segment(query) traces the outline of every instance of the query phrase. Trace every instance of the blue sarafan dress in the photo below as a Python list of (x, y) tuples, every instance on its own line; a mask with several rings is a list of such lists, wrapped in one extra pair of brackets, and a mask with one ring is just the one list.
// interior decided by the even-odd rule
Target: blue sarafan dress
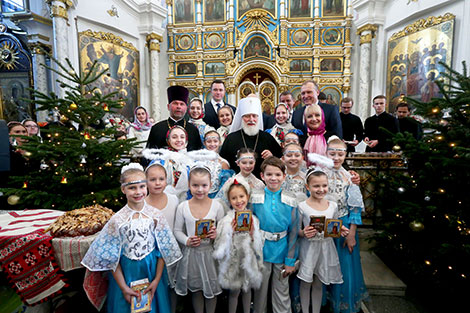
[[(126, 205), (110, 219), (93, 243), (82, 261), (83, 265), (91, 271), (113, 271), (120, 265), (127, 285), (134, 281), (146, 278), (151, 282), (155, 278), (158, 259), (163, 258), (167, 266), (174, 264), (182, 257), (180, 249), (164, 216), (155, 208), (145, 205), (141, 211), (135, 211)], [(107, 303), (107, 312), (130, 312), (130, 305), (124, 298), (119, 286), (110, 272)], [(170, 306), (168, 292), (168, 283), (162, 276), (152, 301), (152, 312), (165, 313), (170, 313)]]
[[(335, 242), (339, 258), (341, 269), (343, 276), (343, 284), (333, 285), (327, 287), (327, 297), (330, 302), (332, 308), (335, 313), (342, 313), (357, 312), (361, 310), (361, 302), (368, 299), (368, 293), (364, 281), (360, 257), (358, 233), (355, 234), (356, 245), (350, 254), (348, 247), (344, 246), (346, 237), (335, 238)], [(364, 209), (364, 205), (359, 186), (352, 184), (350, 180), (351, 175), (343, 168), (338, 170), (332, 169), (327, 171), (329, 186), (329, 193), (327, 199), (337, 202), (338, 206), (339, 218), (342, 219), (344, 227), (350, 228), (351, 224), (362, 225), (361, 213)]]

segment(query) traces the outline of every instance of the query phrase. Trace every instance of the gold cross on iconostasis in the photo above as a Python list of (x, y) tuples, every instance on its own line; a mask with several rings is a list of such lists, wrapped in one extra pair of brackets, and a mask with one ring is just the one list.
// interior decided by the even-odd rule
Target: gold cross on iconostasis
[(257, 73), (252, 77), (256, 79), (256, 85), (260, 84), (258, 82), (259, 78), (263, 77), (261, 76)]

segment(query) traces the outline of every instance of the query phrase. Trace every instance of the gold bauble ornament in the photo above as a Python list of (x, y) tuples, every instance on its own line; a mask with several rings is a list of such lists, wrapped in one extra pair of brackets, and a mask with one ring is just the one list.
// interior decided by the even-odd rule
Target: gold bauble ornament
[(64, 115), (63, 114), (60, 118), (60, 121), (63, 122), (63, 123), (68, 121), (68, 117)]
[(401, 151), (401, 147), (398, 145), (394, 145), (392, 148), (393, 151), (397, 152)]
[(9, 196), (7, 200), (8, 204), (12, 205), (16, 205), (19, 202), (20, 198), (20, 197), (16, 195), (13, 195)]
[(422, 231), (424, 228), (424, 227), (423, 223), (422, 223), (418, 221), (414, 221), (410, 222), (409, 226), (411, 229), (412, 230), (416, 232)]
[(73, 103), (71, 103), (69, 107), (70, 110), (76, 110), (78, 108), (77, 104)]

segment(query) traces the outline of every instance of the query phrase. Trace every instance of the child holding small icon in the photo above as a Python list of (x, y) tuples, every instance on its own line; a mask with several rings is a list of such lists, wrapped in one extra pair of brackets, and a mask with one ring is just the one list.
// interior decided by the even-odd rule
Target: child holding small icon
[(217, 229), (217, 236), (214, 246), (214, 257), (219, 263), (219, 282), (223, 289), (229, 289), (229, 313), (235, 313), (237, 310), (238, 298), (242, 288), (242, 293), (243, 313), (250, 313), (251, 295), (251, 288), (258, 289), (262, 281), (263, 255), (263, 244), (261, 235), (259, 229), (259, 221), (247, 208), (250, 196), (250, 185), (242, 178), (230, 178), (224, 186), (224, 193), (229, 202), (232, 209), (219, 223)]
[[(204, 313), (204, 305), (207, 313), (214, 313), (216, 306), (216, 296), (222, 292), (218, 281), (218, 277), (214, 258), (212, 256), (213, 251), (212, 240), (216, 238), (217, 233), (215, 224), (223, 218), (224, 212), (222, 205), (218, 201), (210, 199), (208, 195), (211, 187), (211, 173), (209, 168), (203, 165), (194, 165), (189, 172), (189, 188), (192, 195), (191, 199), (183, 202), (178, 206), (176, 214), (174, 230), (175, 236), (179, 243), (184, 245), (183, 252), (183, 257), (177, 265), (175, 277), (175, 292), (179, 295), (183, 296), (187, 295), (188, 291), (192, 292), (193, 308), (196, 313)], [(206, 226), (206, 235), (203, 230)]]

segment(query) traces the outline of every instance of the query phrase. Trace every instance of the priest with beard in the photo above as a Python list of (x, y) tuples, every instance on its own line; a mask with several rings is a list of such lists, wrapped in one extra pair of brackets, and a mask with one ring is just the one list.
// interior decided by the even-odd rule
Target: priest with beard
[(261, 103), (258, 98), (249, 96), (239, 101), (237, 110), (232, 124), (230, 133), (225, 140), (220, 152), (220, 156), (228, 161), (231, 167), (235, 172), (239, 172), (240, 170), (236, 163), (237, 155), (238, 150), (244, 147), (253, 149), (257, 153), (256, 162), (253, 174), (259, 178), (260, 176), (260, 166), (263, 160), (271, 156), (282, 157), (282, 149), (273, 137), (269, 134), (263, 131), (263, 124), (261, 107)]
[(161, 121), (154, 125), (151, 128), (147, 143), (147, 148), (164, 148), (168, 146), (167, 141), (168, 130), (176, 125), (183, 127), (186, 131), (188, 136), (188, 143), (187, 150), (189, 151), (202, 149), (202, 144), (198, 130), (195, 126), (184, 119), (186, 113), (189, 93), (188, 89), (182, 86), (171, 86), (167, 89), (169, 118)]

